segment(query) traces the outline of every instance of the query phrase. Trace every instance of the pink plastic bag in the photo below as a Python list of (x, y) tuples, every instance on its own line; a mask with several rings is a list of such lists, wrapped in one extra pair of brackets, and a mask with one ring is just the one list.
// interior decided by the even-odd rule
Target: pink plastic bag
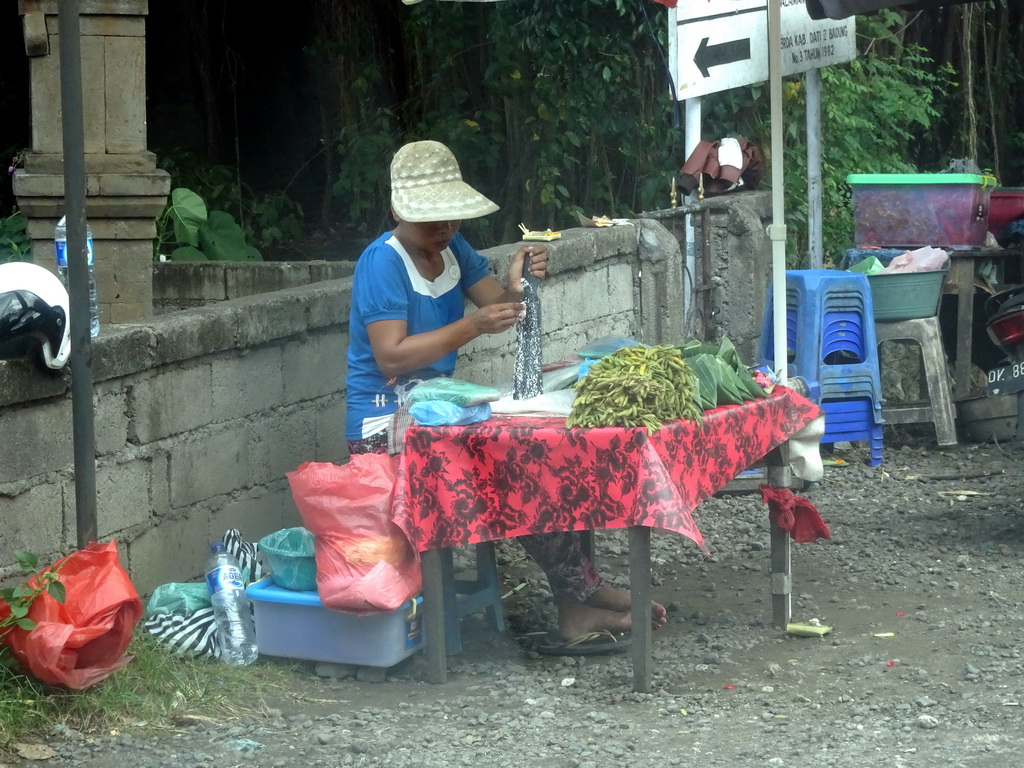
[(928, 246), (908, 251), (893, 258), (887, 267), (882, 270), (880, 274), (912, 273), (934, 271), (944, 269), (949, 260), (949, 256), (945, 250)]
[(378, 611), (393, 611), (422, 590), (422, 577), (417, 557), (405, 534), (390, 520), (396, 474), (392, 460), (384, 454), (357, 454), (346, 464), (306, 462), (287, 475), (295, 502), (306, 528), (313, 533), (319, 597), (326, 607), (362, 615)]

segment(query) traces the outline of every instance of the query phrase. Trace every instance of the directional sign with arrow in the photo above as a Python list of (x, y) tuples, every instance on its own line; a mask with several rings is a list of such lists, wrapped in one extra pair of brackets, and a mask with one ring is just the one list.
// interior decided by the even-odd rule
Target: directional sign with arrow
[[(678, 70), (676, 84), (677, 97), (682, 100), (762, 81), (768, 78), (768, 55), (767, 0), (707, 0), (703, 2), (680, 3), (674, 10)], [(780, 10), (783, 63), (782, 73), (789, 75), (851, 60), (856, 56), (853, 20), (811, 20), (803, 2), (788, 2), (784, 0)]]
[(742, 39), (711, 45), (708, 37), (703, 37), (694, 56), (694, 64), (705, 78), (710, 77), (709, 69), (712, 67), (730, 64), (750, 59), (751, 48), (749, 38)]

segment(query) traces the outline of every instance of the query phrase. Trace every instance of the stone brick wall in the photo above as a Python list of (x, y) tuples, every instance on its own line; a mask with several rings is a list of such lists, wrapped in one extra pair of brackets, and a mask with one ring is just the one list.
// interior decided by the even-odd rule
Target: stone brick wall
[[(210, 540), (235, 526), (251, 541), (277, 529), (301, 524), (285, 476), (304, 461), (344, 461), (344, 363), (351, 278), (329, 279), (266, 293), (243, 294), (259, 273), (217, 265), (208, 281), (192, 276), (211, 296), (204, 306), (163, 314), (146, 321), (105, 326), (93, 345), (98, 524), (99, 538), (117, 540), (125, 565), (142, 595), (164, 582), (193, 580), (202, 568)], [(682, 338), (681, 253), (676, 239), (656, 221), (640, 221), (610, 229), (569, 231), (552, 244), (551, 277), (541, 286), (545, 360), (569, 358), (586, 342), (612, 331), (652, 343)], [(14, 549), (29, 549), (46, 563), (75, 548), (76, 528), (71, 397), (67, 379), (43, 374), (24, 361), (0, 362), (0, 434), (4, 435), (0, 477), (0, 580), (16, 577)], [(511, 379), (515, 334), (480, 338), (466, 349), (456, 376), (495, 386)], [(515, 244), (485, 251), (498, 275), (504, 275)], [(316, 278), (319, 265), (277, 269), (277, 280), (303, 273)], [(179, 285), (176, 299), (184, 301), (186, 290)]]
[[(168, 172), (156, 168), (156, 156), (147, 149), (145, 38), (148, 3), (144, 0), (83, 0), (79, 7), (86, 213), (93, 235), (101, 324), (106, 325), (139, 320), (152, 315), (152, 260), (157, 218), (163, 210), (171, 187)], [(54, 271), (54, 226), (66, 211), (60, 61), (58, 2), (54, 0), (18, 0), (30, 68), (31, 122), (31, 148), (24, 155), (24, 168), (14, 173), (13, 186), (19, 209), (28, 219), (27, 229), (36, 263)]]
[[(771, 281), (771, 249), (765, 228), (771, 221), (771, 197), (768, 191), (732, 193), (706, 199), (707, 216), (699, 214), (690, 217), (695, 228), (694, 283), (696, 290), (692, 310), (694, 336), (717, 341), (724, 335), (734, 343), (745, 361), (754, 362), (761, 333), (765, 303)], [(681, 244), (685, 244), (686, 217), (679, 211), (666, 210), (644, 214), (657, 220), (670, 230)]]

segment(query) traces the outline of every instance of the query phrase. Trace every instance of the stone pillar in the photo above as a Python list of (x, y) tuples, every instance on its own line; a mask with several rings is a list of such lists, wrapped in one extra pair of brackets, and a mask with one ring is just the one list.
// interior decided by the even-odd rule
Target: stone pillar
[[(128, 322), (151, 316), (153, 307), (153, 243), (156, 233), (155, 221), (165, 206), (170, 188), (170, 175), (156, 167), (156, 155), (146, 150), (145, 17), (148, 12), (148, 0), (81, 0), (80, 9), (86, 180), (86, 214), (93, 236), (102, 323)], [(64, 192), (57, 0), (19, 0), (31, 75), (32, 145), (13, 181), (19, 209), (26, 215), (34, 262), (55, 270), (53, 238), (55, 225), (64, 211)]]

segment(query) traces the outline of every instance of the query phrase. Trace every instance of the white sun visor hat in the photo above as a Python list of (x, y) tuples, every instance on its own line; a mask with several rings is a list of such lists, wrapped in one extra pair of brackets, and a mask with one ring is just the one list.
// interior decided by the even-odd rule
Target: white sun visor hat
[(421, 141), (407, 144), (397, 151), (391, 165), (391, 204), (397, 217), (409, 222), (451, 221), (478, 218), (499, 210), (499, 206), (478, 192), (462, 180), (460, 168), (452, 152), (444, 145), (435, 141)]

